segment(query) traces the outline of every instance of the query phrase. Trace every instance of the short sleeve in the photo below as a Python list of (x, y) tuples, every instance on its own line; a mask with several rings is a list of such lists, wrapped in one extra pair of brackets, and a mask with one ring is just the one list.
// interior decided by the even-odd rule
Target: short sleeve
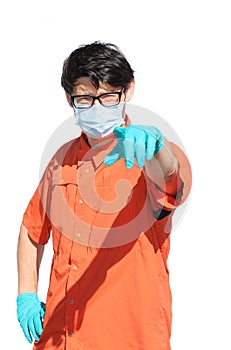
[(160, 188), (147, 177), (147, 187), (151, 203), (153, 210), (160, 213), (160, 212), (165, 213), (163, 212), (169, 213), (184, 202), (188, 196), (190, 192), (192, 183), (192, 176), (191, 167), (188, 159), (184, 152), (174, 143), (170, 143), (175, 156), (178, 162), (177, 188), (177, 192), (174, 196), (167, 193), (162, 189)]
[(50, 165), (46, 170), (36, 190), (29, 203), (23, 216), (23, 222), (24, 226), (28, 229), (28, 233), (30, 238), (37, 243), (45, 245), (48, 241), (50, 236), (51, 227), (51, 223), (47, 214), (47, 208), (49, 200), (50, 190)]

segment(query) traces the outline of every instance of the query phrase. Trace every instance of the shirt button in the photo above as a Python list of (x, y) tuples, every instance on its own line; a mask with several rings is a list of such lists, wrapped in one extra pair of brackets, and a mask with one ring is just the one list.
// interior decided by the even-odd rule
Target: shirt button
[(86, 170), (85, 168), (85, 173), (89, 173), (90, 170), (87, 168)]
[(69, 303), (70, 301), (70, 304), (74, 304), (74, 299), (70, 299)]
[(74, 332), (72, 331), (70, 332), (69, 333), (70, 338), (72, 336), (74, 336)]
[(78, 269), (78, 266), (74, 265), (72, 265), (72, 270), (74, 270), (74, 271)]
[(83, 204), (83, 200), (81, 198), (79, 201), (80, 206), (81, 205)]

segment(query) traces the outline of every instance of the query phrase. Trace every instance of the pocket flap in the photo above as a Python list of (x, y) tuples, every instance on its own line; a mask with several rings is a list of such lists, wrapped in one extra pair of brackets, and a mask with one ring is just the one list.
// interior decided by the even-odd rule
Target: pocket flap
[(77, 170), (76, 166), (70, 166), (66, 165), (64, 166), (59, 166), (55, 169), (53, 170), (52, 177), (52, 184), (55, 185), (62, 185), (73, 184), (77, 185)]

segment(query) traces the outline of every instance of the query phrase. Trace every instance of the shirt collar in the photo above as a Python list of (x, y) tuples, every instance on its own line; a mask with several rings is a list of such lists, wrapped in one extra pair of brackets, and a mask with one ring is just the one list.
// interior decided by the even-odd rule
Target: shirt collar
[(98, 144), (91, 148), (88, 143), (86, 134), (82, 133), (80, 137), (80, 141), (81, 163), (87, 161), (92, 161), (96, 169), (97, 168), (103, 163), (105, 157), (108, 153), (112, 151), (112, 149), (116, 146), (117, 142), (113, 134), (110, 139), (107, 139)]

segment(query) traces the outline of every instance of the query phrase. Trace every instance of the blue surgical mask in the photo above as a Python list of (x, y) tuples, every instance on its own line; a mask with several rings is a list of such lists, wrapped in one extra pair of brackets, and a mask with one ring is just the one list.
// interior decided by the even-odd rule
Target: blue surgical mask
[(75, 115), (77, 123), (83, 131), (85, 133), (90, 137), (95, 138), (101, 138), (107, 136), (112, 133), (116, 126), (120, 126), (125, 123), (124, 114), (124, 109), (126, 103), (122, 102), (115, 106), (105, 107), (101, 105), (94, 105), (88, 109), (82, 109), (74, 108)]

